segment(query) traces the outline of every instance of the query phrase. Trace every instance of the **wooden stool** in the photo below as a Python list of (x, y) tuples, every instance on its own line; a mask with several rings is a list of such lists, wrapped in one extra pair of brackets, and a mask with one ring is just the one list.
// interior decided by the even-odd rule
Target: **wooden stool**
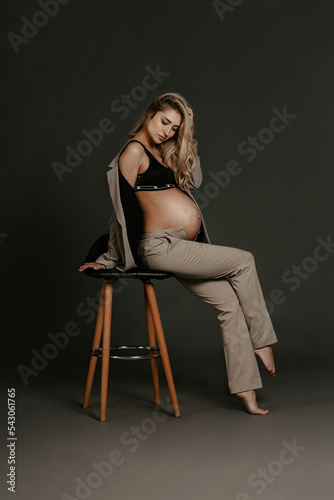
[[(84, 396), (83, 407), (87, 409), (92, 386), (98, 357), (102, 357), (101, 378), (100, 421), (105, 421), (106, 415), (109, 368), (109, 359), (150, 359), (152, 374), (155, 404), (160, 405), (157, 357), (161, 357), (175, 416), (179, 418), (180, 414), (166, 343), (163, 330), (152, 279), (165, 279), (173, 276), (172, 273), (137, 268), (124, 272), (111, 269), (96, 270), (90, 268), (83, 272), (87, 275), (102, 279), (103, 281), (94, 334), (87, 378)], [(119, 279), (139, 279), (143, 282), (149, 346), (110, 346), (111, 338), (112, 305), (113, 293), (113, 284)], [(118, 351), (125, 350), (135, 350), (147, 353), (135, 356), (111, 354), (114, 350)], [(85, 262), (96, 261), (92, 259)], [(158, 342), (156, 346), (156, 337)]]

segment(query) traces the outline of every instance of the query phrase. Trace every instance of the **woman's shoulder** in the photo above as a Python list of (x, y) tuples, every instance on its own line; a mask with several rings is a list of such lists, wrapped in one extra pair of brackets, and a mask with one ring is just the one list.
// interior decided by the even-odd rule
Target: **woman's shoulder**
[(142, 159), (145, 154), (145, 148), (141, 142), (134, 140), (130, 139), (124, 146), (121, 151), (119, 155), (120, 158), (121, 154), (124, 158), (131, 160)]

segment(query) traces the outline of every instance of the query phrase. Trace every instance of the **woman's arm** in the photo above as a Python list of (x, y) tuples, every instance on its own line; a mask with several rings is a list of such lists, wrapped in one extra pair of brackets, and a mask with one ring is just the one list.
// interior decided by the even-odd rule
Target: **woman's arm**
[(146, 155), (146, 154), (143, 148), (139, 143), (134, 142), (129, 144), (128, 144), (122, 153), (119, 159), (119, 167), (122, 174), (131, 186), (134, 187), (140, 168)]

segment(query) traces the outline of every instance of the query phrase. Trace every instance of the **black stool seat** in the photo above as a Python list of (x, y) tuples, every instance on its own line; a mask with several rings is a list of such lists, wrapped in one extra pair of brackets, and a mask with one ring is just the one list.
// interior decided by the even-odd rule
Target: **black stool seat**
[(173, 277), (174, 273), (156, 270), (145, 268), (136, 267), (131, 269), (127, 271), (120, 271), (114, 268), (110, 269), (102, 269), (96, 270), (92, 268), (88, 268), (83, 272), (88, 276), (107, 280), (128, 279), (139, 279), (143, 281), (154, 279), (165, 279)]

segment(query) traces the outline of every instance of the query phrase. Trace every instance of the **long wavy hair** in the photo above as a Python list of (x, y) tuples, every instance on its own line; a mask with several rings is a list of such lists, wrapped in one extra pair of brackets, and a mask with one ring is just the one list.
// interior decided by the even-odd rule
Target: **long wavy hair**
[(148, 122), (153, 118), (158, 111), (162, 111), (170, 107), (181, 114), (181, 124), (174, 136), (168, 140), (156, 146), (160, 154), (164, 164), (173, 170), (177, 184), (182, 189), (186, 189), (187, 184), (191, 177), (194, 167), (197, 153), (197, 149), (193, 140), (194, 126), (189, 117), (188, 109), (190, 106), (184, 97), (177, 93), (167, 93), (158, 97), (152, 102), (144, 113), (143, 113), (134, 127), (128, 134), (128, 138), (131, 139), (147, 126)]

